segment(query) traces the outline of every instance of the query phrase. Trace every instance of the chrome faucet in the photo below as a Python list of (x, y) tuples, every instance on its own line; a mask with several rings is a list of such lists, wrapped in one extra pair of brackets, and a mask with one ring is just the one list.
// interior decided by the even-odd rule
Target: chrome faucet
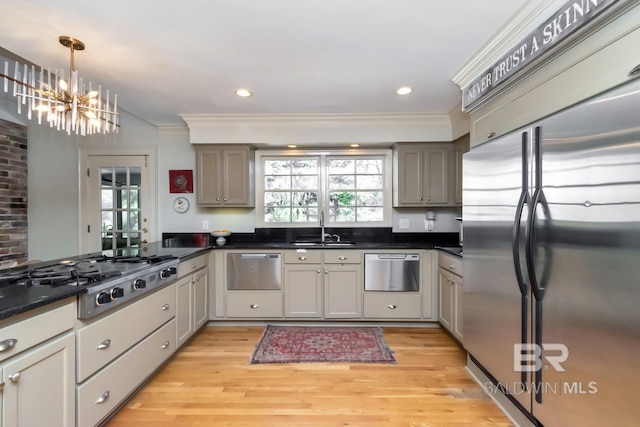
[(320, 212), (320, 217), (319, 224), (321, 228), (321, 241), (323, 242), (325, 241), (325, 237), (324, 218), (324, 212), (322, 209)]

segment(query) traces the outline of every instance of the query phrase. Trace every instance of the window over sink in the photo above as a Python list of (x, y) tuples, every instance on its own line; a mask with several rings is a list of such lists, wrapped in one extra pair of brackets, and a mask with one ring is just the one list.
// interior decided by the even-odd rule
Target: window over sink
[(343, 226), (389, 226), (391, 222), (391, 150), (358, 151), (346, 150), (291, 152), (259, 150), (256, 154), (257, 162), (257, 222), (259, 226), (272, 227), (307, 227), (319, 224), (320, 213), (324, 212), (326, 226), (338, 227)]

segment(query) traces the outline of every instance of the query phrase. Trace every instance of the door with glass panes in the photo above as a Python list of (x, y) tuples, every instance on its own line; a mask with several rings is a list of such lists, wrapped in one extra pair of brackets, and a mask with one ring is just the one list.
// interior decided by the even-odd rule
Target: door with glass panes
[(149, 241), (151, 223), (148, 218), (147, 211), (149, 206), (149, 181), (147, 163), (147, 156), (90, 156), (88, 172), (89, 176), (90, 210), (91, 219), (87, 229), (90, 236), (90, 247), (95, 250), (106, 250), (127, 247), (137, 247)]

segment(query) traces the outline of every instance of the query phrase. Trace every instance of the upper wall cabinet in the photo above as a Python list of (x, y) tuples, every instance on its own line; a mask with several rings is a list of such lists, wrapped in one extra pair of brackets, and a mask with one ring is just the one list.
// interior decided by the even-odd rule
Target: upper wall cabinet
[(254, 178), (254, 168), (255, 150), (253, 146), (235, 145), (230, 146), (218, 145), (204, 145), (196, 147), (196, 194), (197, 204), (201, 206), (222, 207), (254, 207), (255, 203)]
[(408, 143), (410, 144), (397, 144), (393, 152), (394, 166), (394, 180), (393, 203), (394, 207), (446, 206), (452, 204), (452, 198), (450, 194), (452, 169), (450, 163), (453, 156), (453, 144), (428, 143), (424, 144)]

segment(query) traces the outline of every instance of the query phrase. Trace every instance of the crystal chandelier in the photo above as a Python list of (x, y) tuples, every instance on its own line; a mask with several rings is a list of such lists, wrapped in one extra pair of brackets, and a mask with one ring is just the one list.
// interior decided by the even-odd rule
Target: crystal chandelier
[(13, 82), (13, 96), (17, 98), (17, 110), (21, 115), (23, 107), (27, 112), (27, 116), (30, 121), (33, 114), (37, 114), (38, 123), (41, 124), (43, 117), (51, 126), (68, 134), (87, 135), (99, 133), (117, 132), (118, 126), (117, 97), (114, 93), (113, 104), (110, 103), (110, 95), (107, 89), (104, 99), (100, 84), (95, 91), (89, 81), (88, 89), (74, 68), (74, 52), (86, 49), (84, 43), (76, 39), (66, 36), (60, 36), (59, 41), (63, 46), (70, 49), (70, 71), (69, 80), (65, 80), (64, 70), (57, 70), (53, 74), (50, 69), (36, 71), (34, 64), (29, 67), (26, 63), (22, 66), (16, 61), (12, 78), (9, 73), (9, 63), (5, 60), (4, 73), (0, 75), (4, 80), (3, 84), (5, 93), (9, 92), (9, 83)]

